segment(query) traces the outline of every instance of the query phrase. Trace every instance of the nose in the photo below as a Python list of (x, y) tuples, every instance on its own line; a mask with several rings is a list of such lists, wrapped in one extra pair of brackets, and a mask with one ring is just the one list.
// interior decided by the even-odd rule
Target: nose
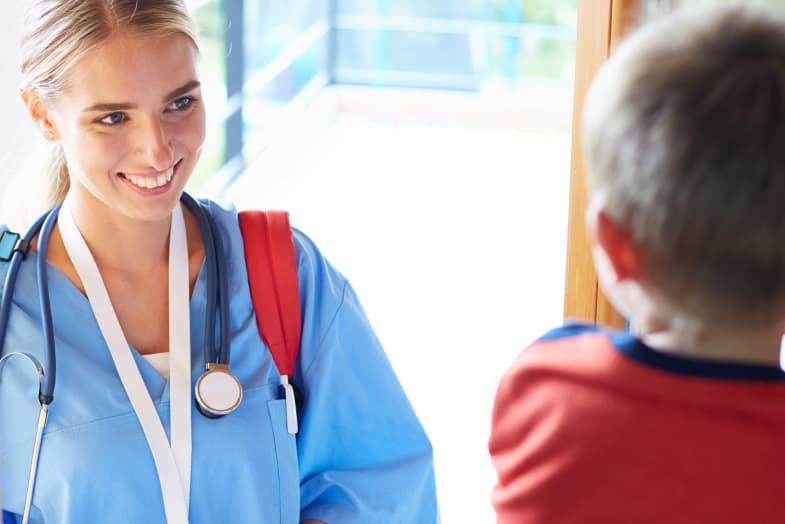
[(135, 138), (135, 149), (138, 155), (148, 164), (150, 168), (159, 171), (163, 171), (170, 167), (174, 160), (174, 152), (165, 128), (158, 118), (152, 117), (144, 119), (140, 119), (139, 128)]

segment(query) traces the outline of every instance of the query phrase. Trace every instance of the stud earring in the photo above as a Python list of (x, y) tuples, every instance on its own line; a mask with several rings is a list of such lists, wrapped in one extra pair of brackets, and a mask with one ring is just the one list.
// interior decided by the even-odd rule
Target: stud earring
[(44, 134), (45, 138), (50, 141), (54, 140), (55, 136), (53, 132), (49, 130), (48, 130), (44, 132)]

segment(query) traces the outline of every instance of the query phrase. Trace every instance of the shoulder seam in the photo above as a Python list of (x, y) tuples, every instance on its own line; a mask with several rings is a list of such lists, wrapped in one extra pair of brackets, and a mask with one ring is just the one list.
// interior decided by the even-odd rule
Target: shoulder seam
[(340, 302), (336, 308), (334, 313), (328, 324), (327, 328), (323, 332), (318, 342), (314, 357), (306, 369), (302, 370), (303, 381), (307, 383), (308, 381), (308, 376), (315, 363), (321, 358), (322, 352), (322, 347), (328, 333), (332, 330), (337, 318), (345, 303), (349, 284), (348, 280), (344, 279)]

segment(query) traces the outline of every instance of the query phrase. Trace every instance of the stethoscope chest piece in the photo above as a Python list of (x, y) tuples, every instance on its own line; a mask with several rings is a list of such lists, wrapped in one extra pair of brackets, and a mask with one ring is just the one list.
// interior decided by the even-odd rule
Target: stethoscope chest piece
[(207, 363), (207, 369), (198, 379), (195, 386), (195, 398), (200, 411), (205, 415), (211, 417), (219, 417), (232, 412), (239, 406), (243, 395), (242, 387), (239, 381), (231, 372), (227, 364)]

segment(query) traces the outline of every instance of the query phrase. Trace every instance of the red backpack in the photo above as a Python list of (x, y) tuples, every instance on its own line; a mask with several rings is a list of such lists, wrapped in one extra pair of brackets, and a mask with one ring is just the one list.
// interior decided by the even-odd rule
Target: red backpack
[(281, 376), (281, 384), (285, 392), (288, 432), (295, 435), (298, 430), (294, 391), (290, 383), (294, 375), (299, 348), (301, 329), (301, 319), (297, 265), (292, 232), (286, 211), (241, 211), (238, 217), (243, 238), (250, 291), (260, 335), (269, 348)]

